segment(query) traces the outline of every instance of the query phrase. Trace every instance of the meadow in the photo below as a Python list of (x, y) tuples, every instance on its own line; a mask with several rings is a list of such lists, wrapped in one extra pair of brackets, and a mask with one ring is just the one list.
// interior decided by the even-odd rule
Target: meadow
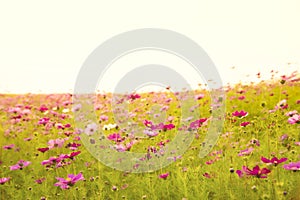
[[(74, 112), (82, 107), (73, 104), (73, 94), (0, 94), (0, 193), (1, 199), (140, 199), (168, 199), (172, 200), (227, 199), (300, 199), (300, 81), (298, 72), (278, 78), (245, 85), (241, 84), (223, 87), (226, 93), (226, 109), (223, 130), (211, 152), (204, 159), (198, 156), (210, 123), (211, 101), (209, 92), (201, 89), (195, 91), (195, 99), (199, 105), (190, 109), (191, 113), (197, 108), (202, 118), (190, 119), (190, 125), (197, 129), (192, 142), (188, 149), (183, 155), (174, 157), (174, 162), (168, 166), (148, 173), (132, 173), (128, 171), (119, 171), (100, 162), (88, 152), (81, 139), (83, 135), (93, 135), (96, 129), (102, 131), (111, 144), (112, 150), (119, 152), (141, 152), (148, 153), (146, 159), (150, 160), (164, 153), (163, 150), (176, 135), (181, 113), (178, 99), (170, 92), (134, 94), (128, 95), (129, 107), (128, 117), (146, 129), (142, 132), (145, 137), (134, 137), (117, 123), (111, 110), (112, 94), (97, 94), (93, 100), (95, 113), (98, 117), (97, 123), (88, 125), (85, 130), (79, 130), (74, 121)], [(158, 121), (163, 110), (167, 115), (163, 121)], [(158, 109), (150, 110), (152, 105), (159, 105)]]

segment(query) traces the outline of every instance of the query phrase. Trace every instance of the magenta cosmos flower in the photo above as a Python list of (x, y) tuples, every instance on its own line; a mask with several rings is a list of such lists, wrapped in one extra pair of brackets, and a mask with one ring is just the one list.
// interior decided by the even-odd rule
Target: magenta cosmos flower
[(150, 127), (154, 124), (150, 121), (146, 120), (145, 120), (143, 122), (145, 126)]
[(133, 100), (137, 99), (141, 97), (139, 94), (130, 94), (129, 96), (128, 94), (128, 99)]
[(269, 169), (265, 168), (260, 169), (260, 168), (257, 164), (251, 171), (248, 167), (244, 166), (243, 165), (242, 170), (237, 170), (236, 172), (240, 178), (241, 177), (242, 177), (246, 175), (247, 176), (254, 176), (258, 178), (267, 178), (267, 174), (271, 172)]
[(48, 147), (44, 148), (38, 148), (37, 150), (43, 153), (47, 152), (49, 149)]
[(70, 143), (66, 146), (72, 150), (76, 150), (77, 148), (81, 146), (81, 144), (77, 143), (76, 143), (72, 142), (74, 143)]
[(71, 185), (72, 186), (77, 182), (81, 180), (84, 180), (84, 178), (82, 174), (83, 173), (80, 173), (76, 175), (72, 174), (69, 174), (67, 179), (66, 177), (66, 179), (58, 177), (56, 179), (60, 182), (55, 183), (54, 186), (62, 187), (60, 188), (63, 189), (69, 189)]
[[(175, 126), (175, 125), (171, 123), (169, 124), (160, 123), (156, 125), (151, 122), (152, 121), (144, 120), (143, 122), (144, 124), (147, 128), (153, 130), (151, 131), (164, 130), (171, 130), (176, 127)], [(146, 132), (145, 134), (147, 134)]]
[(292, 162), (288, 164), (286, 164), (282, 167), (287, 170), (298, 171), (300, 170), (300, 161), (296, 162)]
[(249, 122), (242, 122), (240, 125), (240, 126), (245, 127), (251, 123)]
[(232, 113), (232, 117), (233, 116), (241, 118), (246, 117), (248, 114), (248, 112), (242, 110), (240, 111), (236, 111)]
[(168, 171), (167, 173), (160, 174), (159, 177), (160, 178), (162, 179), (166, 179), (169, 175)]
[(22, 160), (20, 160), (16, 165), (10, 166), (10, 170), (19, 170), (20, 169), (21, 170), (25, 167), (31, 164), (31, 162)]
[(123, 139), (119, 133), (114, 133), (107, 136), (108, 139), (116, 142), (120, 142), (124, 140)]
[(172, 124), (166, 124), (163, 126), (163, 130), (171, 130), (176, 127), (175, 126), (175, 125), (171, 123)]
[(9, 177), (2, 177), (4, 178), (0, 178), (0, 184), (2, 185), (9, 181), (11, 178)]
[(284, 162), (287, 161), (287, 158), (283, 158), (279, 159), (276, 157), (271, 158), (273, 159), (268, 159), (264, 157), (261, 157), (261, 161), (265, 163), (275, 164), (273, 165), (277, 166), (279, 164)]

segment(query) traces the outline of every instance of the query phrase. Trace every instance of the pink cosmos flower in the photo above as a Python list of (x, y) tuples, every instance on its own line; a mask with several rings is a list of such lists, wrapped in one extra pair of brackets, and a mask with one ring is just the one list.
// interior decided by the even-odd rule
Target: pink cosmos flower
[(163, 111), (165, 111), (169, 109), (169, 106), (164, 106), (160, 109), (161, 113)]
[(165, 125), (162, 123), (158, 123), (160, 124), (154, 125), (151, 126), (151, 130), (163, 130)]
[(182, 120), (186, 122), (188, 121), (191, 121), (193, 118), (193, 116), (189, 116), (191, 117), (188, 117), (185, 119)]
[(168, 171), (167, 173), (160, 174), (159, 177), (159, 178), (163, 179), (167, 179), (167, 178), (169, 175)]
[(69, 139), (67, 138), (63, 138), (65, 139), (57, 138), (59, 139), (51, 140), (48, 141), (48, 145), (49, 149), (56, 148), (62, 148), (64, 144), (65, 141)]
[(259, 140), (255, 139), (251, 139), (253, 140), (250, 140), (250, 145), (253, 144), (257, 145), (255, 146), (260, 146), (260, 144)]
[(56, 163), (56, 157), (51, 157), (47, 160), (45, 160), (40, 163), (43, 165), (47, 165), (45, 166), (49, 167), (54, 164)]
[(73, 162), (70, 161), (62, 161), (56, 164), (56, 168), (58, 168), (69, 165)]
[(237, 92), (237, 93), (242, 94), (246, 93), (246, 91), (240, 88)]
[(20, 160), (16, 165), (10, 166), (10, 170), (20, 170), (18, 169), (22, 170), (25, 166), (26, 167), (31, 164), (31, 162), (22, 160)]
[(168, 103), (172, 101), (174, 99), (171, 98), (169, 98), (164, 101), (167, 103)]
[(264, 157), (261, 157), (261, 161), (265, 163), (275, 164), (274, 165), (276, 166), (281, 163), (287, 161), (287, 158), (283, 158), (279, 159), (276, 157), (271, 158), (273, 159), (268, 159)]
[(300, 161), (296, 162), (292, 162), (288, 164), (286, 164), (282, 167), (287, 170), (298, 171), (300, 170)]
[(132, 142), (125, 144), (127, 145), (122, 144), (118, 144), (114, 145), (114, 147), (117, 151), (122, 152), (130, 150), (130, 149), (134, 143), (133, 140)]
[(208, 154), (210, 156), (216, 156), (221, 154), (224, 152), (222, 150), (216, 151), (218, 150), (214, 151)]
[(60, 182), (55, 183), (54, 186), (58, 186), (62, 189), (69, 189), (71, 185), (72, 186), (77, 182), (81, 180), (84, 180), (84, 178), (82, 174), (83, 173), (80, 173), (76, 175), (72, 174), (69, 174), (67, 179), (66, 177), (66, 179), (58, 177), (56, 179)]
[(158, 135), (158, 134), (159, 133), (154, 130), (152, 130), (148, 128), (149, 129), (146, 129), (142, 132), (145, 134), (150, 137), (154, 137)]
[(156, 153), (157, 151), (156, 147), (152, 146), (148, 146), (147, 150), (148, 154), (149, 152)]
[(114, 147), (117, 151), (122, 152), (126, 151), (126, 147), (122, 144), (118, 144), (114, 145)]
[(170, 140), (164, 140), (166, 141), (161, 141), (157, 144), (160, 148), (161, 147), (165, 146), (166, 143), (170, 142)]
[(77, 143), (76, 143), (72, 142), (74, 143), (70, 143), (66, 146), (72, 150), (76, 150), (77, 148), (81, 146), (81, 144)]
[(245, 98), (245, 96), (239, 96), (238, 99), (240, 100), (244, 100)]
[(72, 111), (74, 112), (78, 112), (82, 107), (82, 105), (80, 104), (75, 104), (77, 105), (73, 105)]
[(285, 81), (295, 82), (299, 81), (299, 78), (297, 76), (297, 71), (294, 71), (291, 75), (287, 76), (285, 75), (281, 76), (282, 80), (283, 82), (284, 80), (283, 84)]
[(277, 105), (276, 104), (277, 108), (286, 109), (288, 108), (287, 100), (285, 99), (281, 100)]
[(251, 171), (248, 167), (244, 166), (243, 165), (242, 170), (237, 170), (236, 172), (240, 178), (241, 177), (242, 177), (246, 175), (247, 176), (254, 176), (258, 178), (267, 178), (267, 174), (271, 172), (269, 169), (265, 168), (260, 169), (260, 168), (257, 164)]
[(71, 124), (68, 123), (64, 125), (64, 128), (71, 128)]
[(2, 185), (9, 181), (11, 178), (9, 177), (2, 177), (4, 178), (0, 178), (0, 184)]
[(40, 125), (46, 125), (50, 120), (50, 118), (49, 118), (43, 117), (45, 118), (41, 118), (38, 123)]
[(168, 156), (167, 160), (173, 160), (174, 162), (182, 158), (182, 156), (180, 154), (179, 156), (169, 157)]
[(15, 114), (20, 112), (21, 110), (21, 108), (17, 107), (13, 107), (15, 108), (10, 108), (8, 109), (8, 113), (15, 113)]
[(11, 145), (7, 145), (3, 146), (3, 149), (8, 150), (13, 149), (15, 146), (15, 144), (9, 144)]
[(29, 138), (24, 138), (24, 141), (31, 141), (32, 139), (32, 137), (27, 137)]
[(21, 113), (24, 115), (29, 115), (31, 112), (32, 111), (28, 109), (24, 109)]
[(92, 124), (88, 124), (85, 130), (84, 131), (88, 136), (92, 135), (96, 132), (98, 127), (97, 124), (93, 123)]
[(196, 100), (200, 100), (200, 99), (204, 98), (205, 95), (203, 94), (198, 94), (200, 95), (196, 95), (195, 98)]
[(168, 122), (171, 122), (175, 119), (174, 118), (173, 116), (169, 116), (167, 119)]
[(72, 152), (72, 153), (68, 155), (64, 154), (62, 154), (57, 157), (51, 157), (47, 160), (42, 161), (42, 163), (41, 164), (46, 166), (48, 168), (54, 166), (57, 168), (67, 165), (71, 164), (71, 162), (66, 160), (67, 159), (75, 160), (74, 159), (74, 157), (81, 153), (80, 151), (76, 152)]
[(287, 134), (283, 134), (280, 138), (280, 141), (282, 141), (286, 140), (289, 136)]
[(64, 129), (64, 127), (62, 123), (55, 123), (55, 127), (58, 129)]
[(295, 123), (299, 124), (300, 122), (300, 115), (296, 114), (293, 115), (293, 116), (288, 119), (288, 123), (293, 124), (297, 124)]
[(42, 184), (46, 179), (47, 178), (41, 178), (34, 181), (38, 184)]
[(236, 111), (232, 113), (232, 117), (233, 116), (241, 118), (246, 117), (248, 114), (248, 112), (242, 110), (240, 111)]
[(243, 156), (251, 154), (254, 150), (254, 148), (250, 147), (250, 148), (243, 150), (242, 149), (238, 155), (239, 156)]
[(275, 108), (271, 110), (269, 110), (269, 113), (273, 113), (277, 111), (278, 110), (278, 106), (275, 106)]
[(205, 121), (206, 123), (208, 119), (206, 118), (201, 118), (201, 119), (191, 122), (189, 128), (193, 129), (197, 129), (201, 127), (201, 126), (205, 124)]
[(297, 114), (299, 113), (295, 110), (291, 111), (290, 111), (285, 114), (287, 116), (291, 117), (296, 114)]
[(217, 157), (215, 158), (210, 160), (206, 162), (205, 163), (205, 164), (210, 165), (214, 163), (220, 159), (221, 158)]
[(128, 188), (129, 185), (127, 184), (125, 184), (121, 186), (122, 191), (123, 190), (127, 188)]
[(108, 116), (104, 115), (101, 115), (100, 118), (101, 121), (107, 121), (108, 120)]

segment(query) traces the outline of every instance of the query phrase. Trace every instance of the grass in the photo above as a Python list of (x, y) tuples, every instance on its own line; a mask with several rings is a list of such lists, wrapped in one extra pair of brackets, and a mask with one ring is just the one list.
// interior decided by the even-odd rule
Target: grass
[[(226, 116), (222, 133), (210, 154), (201, 159), (198, 155), (209, 124), (201, 126), (188, 150), (175, 162), (166, 167), (154, 172), (144, 173), (133, 173), (115, 170), (104, 165), (91, 155), (78, 137), (83, 135), (78, 134), (72, 111), (72, 95), (66, 94), (39, 95), (35, 94), (18, 95), (0, 94), (0, 131), (1, 135), (0, 146), (1, 163), (0, 168), (0, 178), (11, 177), (9, 181), (0, 185), (0, 193), (1, 199), (152, 199), (197, 199), (300, 199), (300, 171), (283, 169), (283, 165), (300, 160), (300, 145), (299, 124), (289, 124), (286, 112), (295, 110), (300, 112), (300, 82), (288, 80), (284, 83), (279, 81), (263, 82), (257, 84), (243, 85), (239, 84), (226, 90)], [(143, 127), (143, 119), (149, 119), (149, 115), (144, 114), (153, 106), (153, 99), (157, 100), (156, 104), (169, 106), (165, 116), (175, 116), (172, 122), (176, 128), (168, 131), (161, 131), (156, 137), (139, 139), (128, 151), (135, 152), (146, 152), (148, 147), (152, 146), (159, 150), (158, 142), (175, 139), (177, 126), (180, 122), (181, 110), (177, 107), (180, 101), (176, 99), (174, 95), (166, 93), (147, 93), (132, 102), (129, 107), (130, 111), (137, 116), (129, 117)], [(105, 125), (115, 123), (110, 104), (111, 94), (103, 94), (94, 99), (97, 116), (107, 115), (108, 121), (100, 120), (96, 123), (101, 127)], [(40, 163), (52, 157), (73, 152), (81, 151), (73, 160), (65, 159), (71, 163), (58, 168), (45, 166)], [(272, 171), (264, 178), (259, 178), (255, 176), (239, 177), (236, 172), (244, 166), (251, 168), (257, 165)], [(84, 177), (85, 181), (79, 181), (65, 190), (55, 186), (57, 176), (65, 178), (70, 174), (77, 174), (81, 172)], [(208, 92), (200, 90), (196, 94), (204, 94), (203, 98), (198, 100), (201, 118), (210, 118), (210, 97)], [(36, 149), (46, 147), (50, 139), (67, 138), (62, 147), (55, 147), (43, 153)], [(120, 128), (103, 131), (106, 136), (113, 133), (118, 133), (125, 139), (124, 143), (129, 142), (136, 139), (130, 139), (128, 133)], [(261, 161), (262, 156), (270, 159), (274, 156), (289, 159), (285, 162), (276, 165), (269, 165)], [(21, 159), (32, 162), (28, 166), (18, 170), (10, 170), (10, 166), (14, 165)], [(241, 110), (248, 112), (247, 116), (243, 118), (234, 117), (231, 113)], [(269, 112), (284, 98), (288, 107), (283, 105), (273, 112)], [(247, 155), (239, 156), (240, 151), (251, 147), (255, 150)], [(76, 149), (72, 150), (66, 145), (74, 142), (82, 145)], [(50, 120), (46, 125), (38, 124), (39, 120), (47, 116)], [(59, 128), (58, 123), (72, 125), (63, 129)], [(162, 173), (170, 173), (166, 179), (158, 178)], [(249, 126), (243, 127), (239, 125), (243, 122), (250, 122)], [(3, 146), (14, 144), (11, 149), (4, 149)], [(41, 105), (49, 109), (46, 111), (40, 111)], [(41, 184), (36, 183), (37, 178), (43, 180)], [(173, 98), (172, 102), (166, 103), (167, 98)], [(154, 114), (163, 113), (157, 110)], [(27, 108), (29, 113), (23, 112)], [(153, 152), (149, 155), (155, 156)]]

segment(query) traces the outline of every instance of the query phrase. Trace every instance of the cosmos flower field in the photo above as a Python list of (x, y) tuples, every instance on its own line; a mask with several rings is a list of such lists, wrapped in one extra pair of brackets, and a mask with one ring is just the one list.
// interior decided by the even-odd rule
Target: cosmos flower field
[[(133, 137), (115, 121), (111, 106), (112, 94), (97, 94), (93, 100), (94, 110), (98, 117), (97, 123), (90, 124), (83, 130), (79, 130), (74, 122), (74, 113), (82, 107), (73, 103), (73, 94), (24, 94), (20, 95), (0, 94), (0, 192), (1, 199), (152, 199), (177, 199), (181, 200), (206, 199), (300, 199), (300, 74), (296, 73), (256, 84), (226, 86), (226, 106), (225, 119), (222, 133), (212, 151), (204, 159), (198, 156), (210, 123), (211, 116), (211, 101), (209, 91), (197, 89), (194, 96), (199, 106), (190, 108), (190, 113), (198, 108), (202, 117), (189, 119), (189, 128), (196, 128), (197, 132), (192, 143), (183, 155), (166, 158), (175, 160), (172, 164), (157, 171), (146, 173), (133, 173), (116, 170), (103, 164), (87, 151), (81, 139), (84, 134), (90, 136), (100, 129), (111, 143), (111, 149), (118, 152), (140, 152), (147, 153), (146, 159), (150, 160), (164, 153), (163, 149), (175, 137), (181, 116), (179, 102), (170, 92), (153, 92), (128, 95), (126, 100), (130, 102), (128, 116), (144, 127), (143, 138)], [(158, 120), (162, 111), (166, 111), (166, 118), (163, 122)], [(152, 112), (150, 107), (155, 104), (162, 108)]]

